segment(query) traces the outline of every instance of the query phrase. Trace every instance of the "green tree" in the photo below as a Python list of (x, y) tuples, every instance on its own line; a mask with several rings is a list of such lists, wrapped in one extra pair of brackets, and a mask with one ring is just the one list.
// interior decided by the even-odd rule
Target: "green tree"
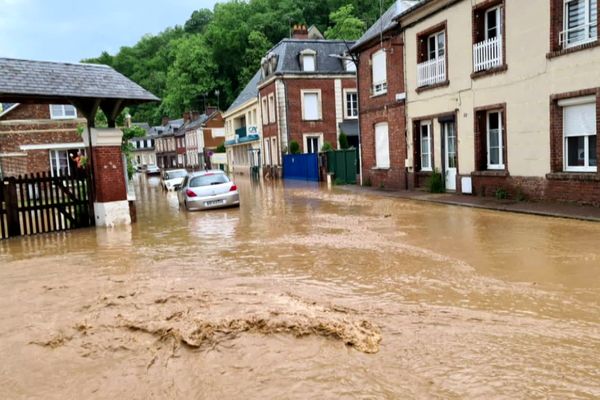
[(339, 136), (339, 140), (340, 148), (344, 150), (350, 148), (347, 135), (343, 132), (341, 132)]
[(185, 22), (184, 27), (184, 31), (187, 33), (203, 33), (206, 28), (213, 19), (213, 14), (211, 10), (207, 9), (201, 9), (193, 12), (190, 18)]
[(289, 150), (290, 154), (300, 154), (300, 146), (298, 142), (294, 140), (291, 140), (289, 144)]
[(330, 14), (330, 19), (333, 25), (325, 31), (325, 38), (330, 39), (357, 40), (363, 35), (366, 29), (366, 25), (365, 22), (354, 16), (354, 8), (351, 4), (340, 7), (340, 9)]
[(243, 60), (244, 67), (241, 70), (239, 79), (241, 84), (244, 85), (252, 79), (260, 67), (261, 60), (272, 46), (267, 37), (262, 32), (252, 31), (248, 37), (248, 46), (246, 49)]
[(184, 111), (199, 107), (202, 103), (203, 93), (212, 92), (216, 88), (218, 72), (217, 67), (213, 62), (211, 51), (201, 35), (191, 35), (177, 40), (175, 47), (175, 60), (168, 72), (166, 96), (164, 98), (163, 109), (167, 111), (167, 115), (176, 116), (182, 115)]

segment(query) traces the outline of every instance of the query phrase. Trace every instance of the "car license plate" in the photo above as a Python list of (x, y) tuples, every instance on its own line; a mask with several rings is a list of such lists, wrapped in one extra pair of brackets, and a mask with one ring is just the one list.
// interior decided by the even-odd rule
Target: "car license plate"
[(224, 204), (222, 203), (225, 201), (221, 200), (216, 200), (214, 201), (209, 201), (204, 204), (207, 206), (212, 206)]

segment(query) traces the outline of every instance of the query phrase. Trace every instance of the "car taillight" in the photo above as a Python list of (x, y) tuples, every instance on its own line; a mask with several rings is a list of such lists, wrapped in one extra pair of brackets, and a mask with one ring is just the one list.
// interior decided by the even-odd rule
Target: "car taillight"
[(230, 191), (237, 191), (237, 187), (236, 185), (232, 185), (230, 189)]
[(189, 197), (195, 197), (197, 196), (196, 193), (189, 189), (187, 190), (186, 191), (186, 195)]

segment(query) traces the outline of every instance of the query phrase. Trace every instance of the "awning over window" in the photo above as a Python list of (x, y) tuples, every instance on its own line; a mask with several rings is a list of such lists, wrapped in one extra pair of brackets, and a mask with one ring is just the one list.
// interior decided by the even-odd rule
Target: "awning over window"
[(359, 126), (357, 118), (356, 120), (347, 120), (340, 123), (339, 122), (339, 126), (340, 132), (344, 132), (347, 136), (358, 136), (359, 134)]

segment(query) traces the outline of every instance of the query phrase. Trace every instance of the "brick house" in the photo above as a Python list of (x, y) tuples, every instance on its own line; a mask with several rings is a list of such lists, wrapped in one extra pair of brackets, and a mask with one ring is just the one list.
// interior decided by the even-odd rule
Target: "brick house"
[(407, 187), (406, 161), (407, 153), (405, 134), (406, 127), (405, 108), (406, 93), (403, 68), (404, 58), (404, 45), (399, 24), (395, 21), (396, 17), (415, 5), (415, 1), (396, 1), (366, 33), (352, 46), (352, 51), (358, 60), (358, 77), (361, 150), (361, 162), (362, 184), (385, 188), (403, 189)]
[(12, 104), (1, 104), (0, 109), (0, 175), (7, 176), (46, 172), (50, 171), (53, 176), (59, 176), (65, 172), (70, 173), (76, 168), (75, 162), (71, 159), (80, 151), (85, 154), (85, 147), (82, 139), (76, 130), (79, 125), (84, 125), (88, 122), (70, 105)]
[(143, 137), (139, 137), (133, 138), (130, 142), (133, 148), (132, 153), (133, 162), (135, 166), (144, 167), (150, 165), (156, 165), (156, 154), (155, 147), (156, 131), (151, 129), (148, 123), (135, 123), (131, 124), (144, 130), (147, 134)]
[(258, 88), (263, 137), (261, 144), (262, 161), (265, 171), (277, 176), (281, 173), (282, 154), (288, 153), (291, 141), (298, 142), (301, 152), (308, 153), (318, 152), (326, 141), (337, 149), (340, 127), (344, 122), (358, 124), (356, 73), (355, 65), (347, 54), (351, 43), (335, 40), (325, 40), (318, 34), (311, 35), (305, 26), (295, 26), (292, 39), (284, 39), (271, 49), (261, 62), (261, 77)]
[(161, 125), (153, 128), (156, 134), (155, 144), (156, 148), (156, 154), (158, 165), (161, 169), (166, 169), (177, 168), (178, 162), (177, 150), (175, 137), (175, 133), (177, 133), (183, 124), (183, 119), (170, 120), (166, 117), (164, 117)]
[[(189, 121), (185, 123), (181, 129), (184, 135), (185, 167), (190, 169), (203, 168), (206, 164), (205, 148), (208, 151), (214, 151), (218, 147), (224, 143), (224, 121), (220, 112), (216, 107), (208, 106), (203, 114), (193, 111), (189, 113), (190, 117)], [(186, 119), (185, 113), (183, 118)]]

